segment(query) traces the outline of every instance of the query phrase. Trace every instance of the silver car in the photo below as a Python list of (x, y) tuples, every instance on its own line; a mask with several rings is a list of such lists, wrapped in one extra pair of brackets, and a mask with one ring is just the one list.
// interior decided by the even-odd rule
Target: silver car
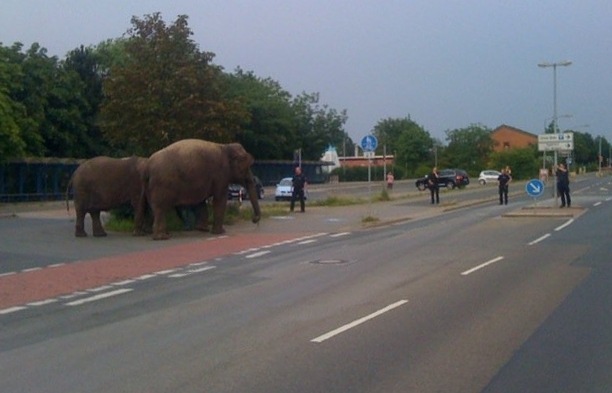
[(480, 172), (479, 178), (478, 180), (481, 185), (485, 185), (490, 182), (497, 182), (498, 178), (501, 173), (502, 172), (500, 172), (496, 170), (484, 170)]

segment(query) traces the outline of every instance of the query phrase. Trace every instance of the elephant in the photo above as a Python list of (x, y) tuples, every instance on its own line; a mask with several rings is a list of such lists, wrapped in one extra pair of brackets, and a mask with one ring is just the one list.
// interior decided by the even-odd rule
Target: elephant
[[(251, 167), (255, 159), (238, 143), (221, 144), (198, 139), (185, 139), (176, 142), (152, 154), (147, 161), (143, 178), (143, 191), (140, 206), (150, 206), (153, 216), (153, 240), (164, 240), (171, 237), (166, 228), (166, 213), (173, 208), (180, 206), (198, 206), (196, 229), (203, 231), (208, 230), (207, 198), (212, 197), (213, 223), (211, 233), (216, 234), (224, 233), (223, 222), (227, 203), (229, 183), (240, 183), (247, 189), (253, 210), (252, 223), (258, 223), (261, 217), (261, 213)], [(143, 219), (143, 210), (137, 214), (137, 223)]]
[[(100, 219), (100, 212), (108, 210), (129, 204), (137, 211), (141, 210), (139, 205), (142, 193), (142, 177), (147, 159), (142, 157), (133, 156), (119, 159), (103, 156), (98, 156), (82, 163), (74, 172), (68, 184), (66, 192), (66, 206), (69, 211), (69, 191), (72, 186), (74, 193), (74, 205), (76, 213), (75, 237), (87, 237), (84, 225), (84, 218), (88, 212), (92, 219), (93, 236), (99, 237), (107, 236)], [(134, 234), (143, 234), (143, 225), (134, 228)], [(143, 218), (139, 224), (145, 223)]]

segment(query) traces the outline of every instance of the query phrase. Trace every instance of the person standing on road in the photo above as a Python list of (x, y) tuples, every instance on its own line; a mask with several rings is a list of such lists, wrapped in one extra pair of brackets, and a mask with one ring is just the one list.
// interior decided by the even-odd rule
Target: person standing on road
[(295, 167), (295, 173), (292, 179), (293, 186), (290, 207), (290, 211), (293, 213), (296, 199), (299, 199), (300, 203), (301, 212), (305, 212), (305, 203), (304, 196), (305, 188), (307, 184), (307, 179), (302, 173), (301, 167)]
[(557, 191), (561, 198), (561, 204), (560, 208), (571, 207), (571, 201), (569, 185), (569, 175), (567, 169), (563, 163), (560, 163), (556, 169), (557, 185)]
[(393, 188), (394, 180), (394, 176), (392, 172), (389, 172), (386, 177), (387, 187), (387, 189), (391, 190)]
[(428, 188), (430, 189), (431, 199), (431, 204), (435, 204), (433, 203), (439, 204), (439, 178), (438, 174), (437, 167), (433, 167), (432, 171), (428, 176)]
[(501, 205), (505, 204), (506, 206), (508, 203), (508, 198), (509, 184), (512, 179), (509, 173), (508, 174), (508, 169), (501, 169), (501, 173), (498, 177), (499, 199)]

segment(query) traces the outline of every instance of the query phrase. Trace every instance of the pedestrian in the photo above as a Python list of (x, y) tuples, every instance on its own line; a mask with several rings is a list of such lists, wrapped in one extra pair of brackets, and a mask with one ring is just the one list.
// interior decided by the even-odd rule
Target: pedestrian
[(292, 179), (292, 184), (293, 184), (291, 201), (290, 206), (290, 211), (293, 213), (296, 199), (299, 199), (300, 203), (301, 212), (305, 212), (305, 196), (304, 194), (307, 183), (307, 179), (302, 173), (301, 167), (295, 167), (295, 173)]
[(505, 169), (501, 169), (501, 173), (498, 177), (499, 199), (499, 204), (501, 205), (505, 204), (506, 206), (508, 203), (508, 198), (509, 184), (512, 179), (508, 171), (509, 166)]
[(561, 204), (560, 208), (571, 207), (571, 201), (569, 185), (569, 175), (567, 169), (563, 163), (560, 163), (556, 169), (557, 185), (557, 191), (561, 198)]
[(432, 171), (428, 176), (428, 188), (430, 189), (431, 199), (431, 204), (439, 204), (439, 179), (437, 167), (433, 167)]
[(387, 189), (391, 190), (393, 188), (394, 180), (394, 176), (392, 172), (389, 172), (386, 177), (387, 187)]

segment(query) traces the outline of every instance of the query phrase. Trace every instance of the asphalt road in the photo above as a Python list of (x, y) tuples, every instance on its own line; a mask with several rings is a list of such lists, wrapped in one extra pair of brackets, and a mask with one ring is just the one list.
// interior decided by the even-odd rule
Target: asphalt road
[[(127, 254), (120, 240), (110, 237), (89, 257), (102, 257), (95, 268), (131, 264), (131, 278), (118, 275), (115, 282), (0, 315), (0, 376), (4, 392), (178, 392), (479, 392), (602, 392), (611, 390), (612, 304), (609, 220), (612, 210), (609, 179), (588, 179), (574, 189), (574, 203), (584, 206), (584, 213), (576, 217), (502, 217), (512, 209), (489, 203), (374, 228), (338, 232), (278, 233), (257, 237), (247, 233), (220, 239), (207, 239), (205, 249), (184, 238), (173, 244), (136, 241)], [(30, 262), (34, 270), (28, 274), (5, 276), (5, 280), (53, 273), (54, 265), (69, 260), (68, 268), (79, 266), (88, 244), (68, 247), (53, 235), (70, 227), (71, 223), (50, 219), (22, 223), (28, 240), (16, 245), (3, 243), (2, 257), (17, 266)], [(177, 266), (152, 275), (138, 272), (136, 266), (156, 263), (163, 266), (171, 262)], [(22, 252), (40, 232), (50, 235), (42, 251)]]

